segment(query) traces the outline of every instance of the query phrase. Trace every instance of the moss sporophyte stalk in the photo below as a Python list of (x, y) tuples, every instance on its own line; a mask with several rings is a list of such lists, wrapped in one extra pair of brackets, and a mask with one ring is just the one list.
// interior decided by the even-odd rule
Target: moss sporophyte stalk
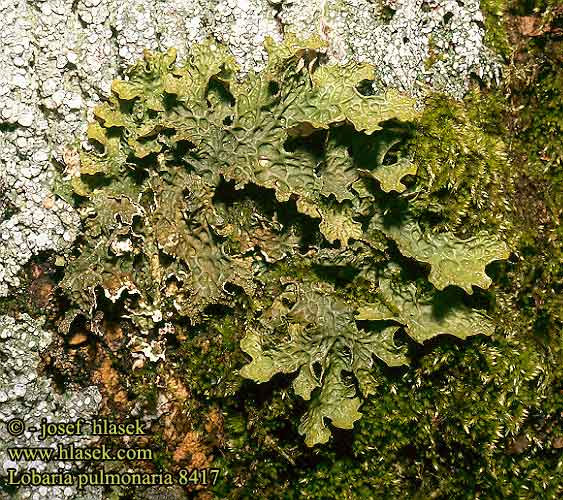
[(113, 82), (111, 98), (96, 108), (87, 132), (94, 148), (80, 153), (80, 170), (69, 181), (84, 226), (60, 286), (73, 306), (60, 326), (64, 332), (78, 315), (97, 319), (108, 304), (146, 336), (181, 322), (196, 326), (212, 320), (225, 307), (240, 319), (240, 346), (250, 359), (240, 370), (240, 376), (262, 383), (279, 373), (294, 374), (293, 392), (310, 403), (298, 429), (309, 446), (329, 441), (329, 425), (349, 430), (361, 416), (360, 405), (375, 391), (374, 364), (382, 362), (392, 367), (409, 363), (408, 346), (446, 333), (463, 339), (472, 335), (491, 335), (494, 325), (483, 309), (475, 307), (475, 286), (485, 290), (492, 283), (484, 269), (491, 261), (508, 258), (508, 246), (495, 235), (481, 231), (463, 240), (451, 232), (433, 232), (421, 208), (413, 204), (424, 188), (405, 142), (418, 115), (412, 100), (392, 90), (376, 96), (362, 90), (375, 74), (370, 64), (323, 65), (324, 42), (317, 38), (300, 40), (289, 34), (282, 44), (266, 41), (269, 58), (266, 69), (237, 79), (238, 66), (225, 47), (210, 41), (192, 47), (186, 63), (177, 66), (174, 49), (163, 54), (147, 52), (129, 71), (127, 80)]

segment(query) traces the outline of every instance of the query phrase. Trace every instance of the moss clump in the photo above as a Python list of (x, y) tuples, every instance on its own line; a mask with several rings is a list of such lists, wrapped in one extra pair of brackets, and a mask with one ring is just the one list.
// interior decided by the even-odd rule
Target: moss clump
[(416, 126), (416, 130), (411, 142), (417, 173), (418, 196), (412, 202), (414, 206), (432, 215), (433, 222), (439, 221), (434, 229), (443, 228), (466, 235), (478, 228), (486, 228), (494, 232), (511, 233), (508, 202), (513, 186), (513, 175), (507, 161), (506, 147), (503, 141), (503, 127), (494, 126), (500, 124), (501, 101), (496, 94), (485, 94), (474, 88), (462, 102), (442, 95), (432, 95), (427, 99), (424, 111)]
[(509, 5), (507, 0), (482, 0), (479, 5), (484, 16), (485, 28), (485, 35), (484, 39), (485, 45), (493, 50), (497, 54), (503, 58), (506, 63), (509, 60), (512, 53), (512, 48), (508, 33), (506, 29), (506, 22), (509, 15)]

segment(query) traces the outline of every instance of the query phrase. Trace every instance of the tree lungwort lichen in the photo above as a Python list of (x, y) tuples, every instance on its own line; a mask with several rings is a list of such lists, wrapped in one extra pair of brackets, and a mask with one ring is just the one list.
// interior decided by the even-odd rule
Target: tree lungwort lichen
[(491, 261), (508, 257), (506, 244), (483, 231), (464, 241), (450, 232), (431, 233), (422, 228), (409, 206), (417, 171), (409, 157), (397, 148), (416, 113), (413, 101), (392, 90), (375, 96), (367, 84), (375, 77), (370, 64), (322, 65), (324, 42), (318, 38), (302, 41), (289, 34), (282, 44), (266, 41), (269, 58), (266, 69), (237, 79), (238, 65), (225, 48), (211, 41), (193, 46), (186, 64), (176, 66), (174, 49), (162, 54), (145, 52), (144, 58), (129, 70), (127, 80), (113, 82), (110, 100), (97, 107), (87, 132), (92, 148), (80, 153), (80, 169), (68, 179), (84, 226), (60, 286), (72, 304), (60, 328), (67, 331), (77, 314), (93, 318), (110, 302), (146, 336), (165, 329), (166, 325), (203, 323), (225, 307), (244, 318), (240, 346), (252, 359), (239, 372), (245, 378), (264, 383), (279, 373), (298, 373), (292, 382), (296, 394), (310, 402), (299, 428), (309, 446), (330, 440), (329, 422), (342, 429), (352, 429), (363, 400), (373, 392), (376, 382), (370, 370), (377, 358), (390, 366), (407, 364), (409, 339), (421, 343), (442, 333), (460, 337), (492, 333), (493, 323), (483, 310), (471, 306), (473, 287), (488, 288), (491, 282), (484, 269)]

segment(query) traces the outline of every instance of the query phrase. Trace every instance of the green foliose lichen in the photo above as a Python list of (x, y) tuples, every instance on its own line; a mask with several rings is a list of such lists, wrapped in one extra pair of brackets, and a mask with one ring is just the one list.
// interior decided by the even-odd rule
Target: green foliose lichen
[[(373, 371), (380, 362), (394, 367), (409, 363), (408, 346), (445, 334), (461, 338), (494, 332), (494, 324), (478, 300), (469, 296), (477, 289), (487, 289), (491, 282), (484, 269), (490, 262), (508, 257), (509, 250), (494, 228), (461, 237), (443, 227), (433, 232), (425, 203), (438, 187), (467, 186), (473, 179), (488, 187), (488, 161), (482, 160), (476, 170), (450, 173), (448, 164), (431, 157), (425, 171), (434, 177), (412, 180), (420, 170), (404, 146), (410, 123), (418, 117), (412, 100), (390, 90), (380, 95), (365, 96), (357, 89), (375, 73), (369, 64), (325, 65), (322, 40), (315, 38), (304, 41), (288, 35), (282, 44), (266, 41), (270, 61), (264, 70), (237, 80), (237, 64), (225, 48), (210, 41), (194, 46), (186, 64), (176, 66), (174, 49), (164, 54), (145, 53), (144, 59), (128, 70), (128, 80), (113, 82), (110, 100), (97, 107), (87, 133), (96, 149), (81, 153), (80, 175), (71, 179), (84, 229), (60, 286), (73, 306), (61, 328), (66, 330), (76, 315), (94, 316), (102, 299), (111, 301), (146, 336), (176, 322), (196, 328), (211, 322), (218, 307), (234, 311), (241, 349), (253, 358), (239, 371), (242, 376), (263, 383), (280, 373), (294, 374), (293, 391), (309, 403), (298, 429), (308, 446), (327, 442), (332, 434), (327, 424), (350, 430), (361, 416), (359, 409), (378, 384)], [(492, 147), (501, 162), (501, 143), (483, 143), (471, 124), (464, 122), (450, 132), (465, 134), (475, 150), (460, 152), (477, 161), (482, 149)], [(469, 202), (478, 203), (484, 189), (468, 193)]]

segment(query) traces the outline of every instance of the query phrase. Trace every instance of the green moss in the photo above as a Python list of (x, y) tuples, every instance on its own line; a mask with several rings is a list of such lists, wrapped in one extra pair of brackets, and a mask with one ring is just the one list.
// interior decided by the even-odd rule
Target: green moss
[(230, 314), (221, 314), (218, 310), (216, 317), (206, 325), (188, 333), (186, 338), (171, 355), (170, 360), (176, 365), (186, 385), (199, 400), (222, 398), (220, 397), (231, 396), (239, 389), (241, 381), (237, 375), (236, 370), (244, 363), (244, 358), (238, 346), (243, 331), (243, 324), (240, 317)]
[(490, 48), (496, 53), (503, 57), (504, 61), (508, 61), (512, 52), (513, 48), (510, 42), (506, 27), (506, 21), (509, 14), (509, 0), (481, 0), (480, 7), (484, 17), (485, 27), (485, 33), (484, 42), (486, 46)]
[(563, 86), (563, 72), (560, 55), (563, 51), (563, 43), (560, 39), (543, 43), (532, 41), (528, 44), (529, 53), (537, 56), (528, 64), (537, 77), (531, 83), (523, 78), (515, 80), (516, 89), (514, 97), (522, 108), (516, 125), (521, 145), (520, 152), (534, 168), (533, 176), (550, 178), (548, 198), (552, 208), (560, 217), (563, 204), (563, 141), (563, 97), (561, 90)]
[(411, 144), (417, 169), (417, 189), (419, 193), (412, 204), (422, 210), (432, 213), (435, 221), (440, 221), (436, 227), (457, 231), (461, 234), (478, 229), (486, 229), (493, 232), (510, 233), (510, 228), (507, 207), (512, 185), (513, 174), (510, 169), (503, 140), (503, 128), (500, 124), (502, 101), (496, 93), (482, 93), (474, 88), (462, 102), (443, 95), (432, 95), (427, 99), (424, 112), (417, 124)]
[(20, 295), (16, 295), (14, 296), (4, 297), (0, 297), (0, 315), (8, 315), (13, 316), (22, 312), (26, 312), (29, 306), (28, 302)]

